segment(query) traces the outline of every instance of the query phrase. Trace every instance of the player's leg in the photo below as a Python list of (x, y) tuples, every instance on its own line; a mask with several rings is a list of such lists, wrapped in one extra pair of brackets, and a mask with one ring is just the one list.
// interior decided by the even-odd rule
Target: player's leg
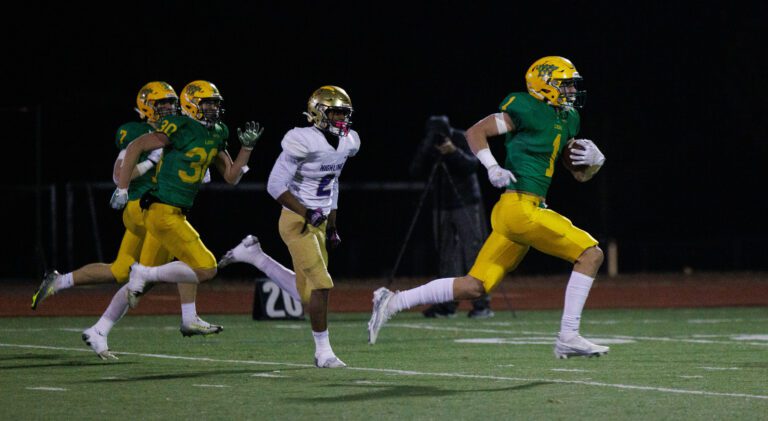
[(403, 291), (394, 292), (382, 287), (374, 292), (373, 307), (372, 315), (368, 325), (369, 337), (369, 343), (375, 343), (380, 330), (387, 321), (398, 312), (423, 304), (430, 304), (452, 300), (474, 300), (493, 290), (503, 278), (507, 272), (514, 270), (528, 251), (528, 247), (510, 240), (494, 230), (485, 242), (478, 255), (473, 266), (468, 275), (455, 278), (440, 278), (418, 287)]
[[(469, 205), (451, 212), (456, 225), (458, 241), (456, 241), (456, 245), (459, 249), (456, 255), (456, 259), (463, 269), (458, 273), (465, 273), (471, 268), (488, 234), (487, 224), (484, 217), (481, 204), (479, 203), (473, 205)], [(471, 318), (489, 318), (495, 315), (490, 306), (490, 294), (484, 294), (484, 295), (472, 301), (472, 308), (467, 315)]]
[[(144, 244), (144, 238), (146, 233), (143, 222), (143, 215), (139, 205), (139, 201), (135, 200), (128, 203), (123, 214), (123, 220), (126, 230), (116, 260), (108, 268), (111, 275), (118, 283), (125, 283), (128, 279), (131, 265), (139, 260), (140, 254)], [(126, 313), (129, 307), (127, 299), (127, 287), (124, 285), (113, 297), (108, 306), (98, 321), (94, 325), (82, 332), (81, 339), (102, 359), (118, 359), (109, 350), (107, 339), (112, 328)]]
[(580, 323), (583, 309), (593, 282), (603, 260), (602, 250), (597, 246), (598, 242), (588, 233), (574, 226), (569, 219), (549, 209), (532, 208), (530, 222), (523, 230), (519, 223), (514, 228), (520, 231), (514, 234), (529, 241), (531, 246), (545, 253), (574, 263), (574, 268), (570, 275), (566, 289), (563, 315), (561, 319), (561, 326), (555, 348), (555, 353), (560, 359), (578, 355), (591, 356), (598, 356), (609, 352), (609, 347), (593, 344), (580, 336)]
[(126, 228), (116, 259), (112, 264), (100, 263), (91, 263), (71, 272), (60, 274), (55, 270), (46, 274), (41, 284), (33, 297), (31, 306), (33, 310), (45, 299), (61, 291), (76, 286), (117, 282), (123, 282), (127, 280), (131, 264), (137, 261), (141, 249), (144, 232), (143, 224), (137, 226), (132, 220), (137, 217), (141, 219), (141, 210), (136, 200), (128, 203), (123, 213), (123, 221)]
[(221, 268), (233, 263), (240, 262), (251, 264), (261, 271), (277, 284), (281, 289), (297, 300), (302, 301), (296, 285), (296, 274), (291, 270), (285, 267), (264, 252), (258, 238), (252, 235), (248, 235), (234, 248), (228, 251), (222, 259), (218, 262), (218, 267)]
[[(180, 300), (182, 320), (180, 326), (180, 331), (184, 337), (196, 335), (204, 335), (215, 334), (223, 331), (223, 326), (212, 324), (199, 317), (196, 307), (197, 287), (197, 283), (186, 283), (177, 283), (178, 292)], [(139, 261), (142, 266), (147, 267), (158, 267), (169, 263), (173, 260), (173, 256), (162, 245), (160, 241), (149, 232), (147, 232)]]
[(130, 280), (128, 286), (129, 295), (128, 300), (131, 307), (135, 307), (146, 283), (162, 282), (175, 283), (198, 283), (206, 281), (214, 277), (216, 273), (216, 261), (213, 255), (203, 244), (197, 231), (189, 224), (179, 208), (159, 203), (153, 203), (149, 209), (145, 211), (145, 221), (147, 232), (157, 239), (168, 252), (179, 260), (156, 267), (150, 267), (140, 264), (136, 264), (131, 267)]
[(325, 248), (325, 224), (316, 228), (306, 224), (303, 217), (284, 209), (280, 215), (279, 232), (291, 255), (296, 273), (297, 289), (302, 297), (302, 302), (307, 303), (307, 309), (309, 316), (315, 344), (315, 365), (320, 368), (341, 368), (347, 365), (334, 354), (330, 342), (327, 321), (328, 298), (333, 285), (331, 277), (327, 270), (328, 258)]

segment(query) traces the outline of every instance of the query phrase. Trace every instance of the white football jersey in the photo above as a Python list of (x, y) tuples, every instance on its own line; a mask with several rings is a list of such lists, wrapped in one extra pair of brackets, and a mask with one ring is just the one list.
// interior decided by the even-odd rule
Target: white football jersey
[(329, 144), (322, 132), (313, 126), (292, 129), (287, 132), (282, 141), (283, 154), (296, 165), (295, 173), (291, 175), (287, 188), (303, 205), (309, 209), (321, 208), (325, 214), (329, 213), (337, 199), (338, 191), (338, 179), (348, 158), (357, 154), (360, 147), (360, 139), (357, 131), (351, 130), (347, 136), (340, 137), (337, 149)]

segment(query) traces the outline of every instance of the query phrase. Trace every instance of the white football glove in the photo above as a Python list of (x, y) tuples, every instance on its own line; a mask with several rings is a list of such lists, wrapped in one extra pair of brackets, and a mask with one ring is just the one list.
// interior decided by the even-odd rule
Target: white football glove
[(128, 189), (117, 188), (114, 192), (110, 200), (110, 204), (113, 209), (118, 210), (123, 209), (126, 205), (128, 201)]
[(491, 183), (494, 187), (499, 188), (503, 188), (507, 186), (510, 182), (517, 182), (517, 181), (513, 173), (510, 171), (497, 165), (494, 165), (488, 168), (488, 176)]
[(584, 149), (573, 148), (570, 155), (573, 165), (602, 166), (606, 159), (597, 146), (589, 139), (578, 139), (574, 142), (584, 148)]

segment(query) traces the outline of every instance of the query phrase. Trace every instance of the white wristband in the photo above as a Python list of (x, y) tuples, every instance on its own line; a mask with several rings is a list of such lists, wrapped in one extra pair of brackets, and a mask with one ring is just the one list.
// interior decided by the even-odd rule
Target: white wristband
[(480, 162), (484, 165), (487, 170), (494, 166), (498, 166), (497, 162), (493, 156), (489, 148), (485, 148), (480, 150), (476, 153), (476, 156)]
[(138, 172), (139, 176), (143, 175), (152, 168), (155, 164), (155, 163), (150, 160), (145, 160), (136, 165), (136, 168)]

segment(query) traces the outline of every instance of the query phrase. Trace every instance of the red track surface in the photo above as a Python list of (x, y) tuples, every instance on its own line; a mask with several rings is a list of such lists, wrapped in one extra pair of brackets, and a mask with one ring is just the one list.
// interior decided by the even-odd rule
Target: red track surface
[[(587, 309), (608, 308), (713, 307), (720, 306), (768, 306), (768, 273), (704, 273), (691, 275), (675, 274), (654, 274), (622, 275), (612, 278), (602, 277), (595, 283), (587, 303)], [(34, 312), (28, 307), (39, 280), (23, 282), (3, 282), (0, 287), (0, 316), (27, 316), (100, 315), (118, 288), (114, 285), (103, 285), (74, 288), (62, 292), (48, 299)], [(568, 276), (508, 277), (492, 295), (492, 308), (500, 312), (511, 307), (516, 310), (561, 308), (567, 277)], [(253, 281), (216, 279), (199, 287), (197, 309), (200, 314), (251, 314), (253, 305), (254, 285)], [(370, 312), (372, 291), (385, 284), (387, 280), (352, 280), (336, 280), (336, 286), (331, 295), (331, 312)], [(177, 294), (173, 285), (161, 284), (142, 298), (139, 308), (132, 310), (130, 314), (179, 314), (180, 308)], [(420, 284), (430, 279), (399, 278), (392, 285), (392, 289), (406, 289)], [(469, 303), (462, 303), (461, 310), (470, 308)]]

